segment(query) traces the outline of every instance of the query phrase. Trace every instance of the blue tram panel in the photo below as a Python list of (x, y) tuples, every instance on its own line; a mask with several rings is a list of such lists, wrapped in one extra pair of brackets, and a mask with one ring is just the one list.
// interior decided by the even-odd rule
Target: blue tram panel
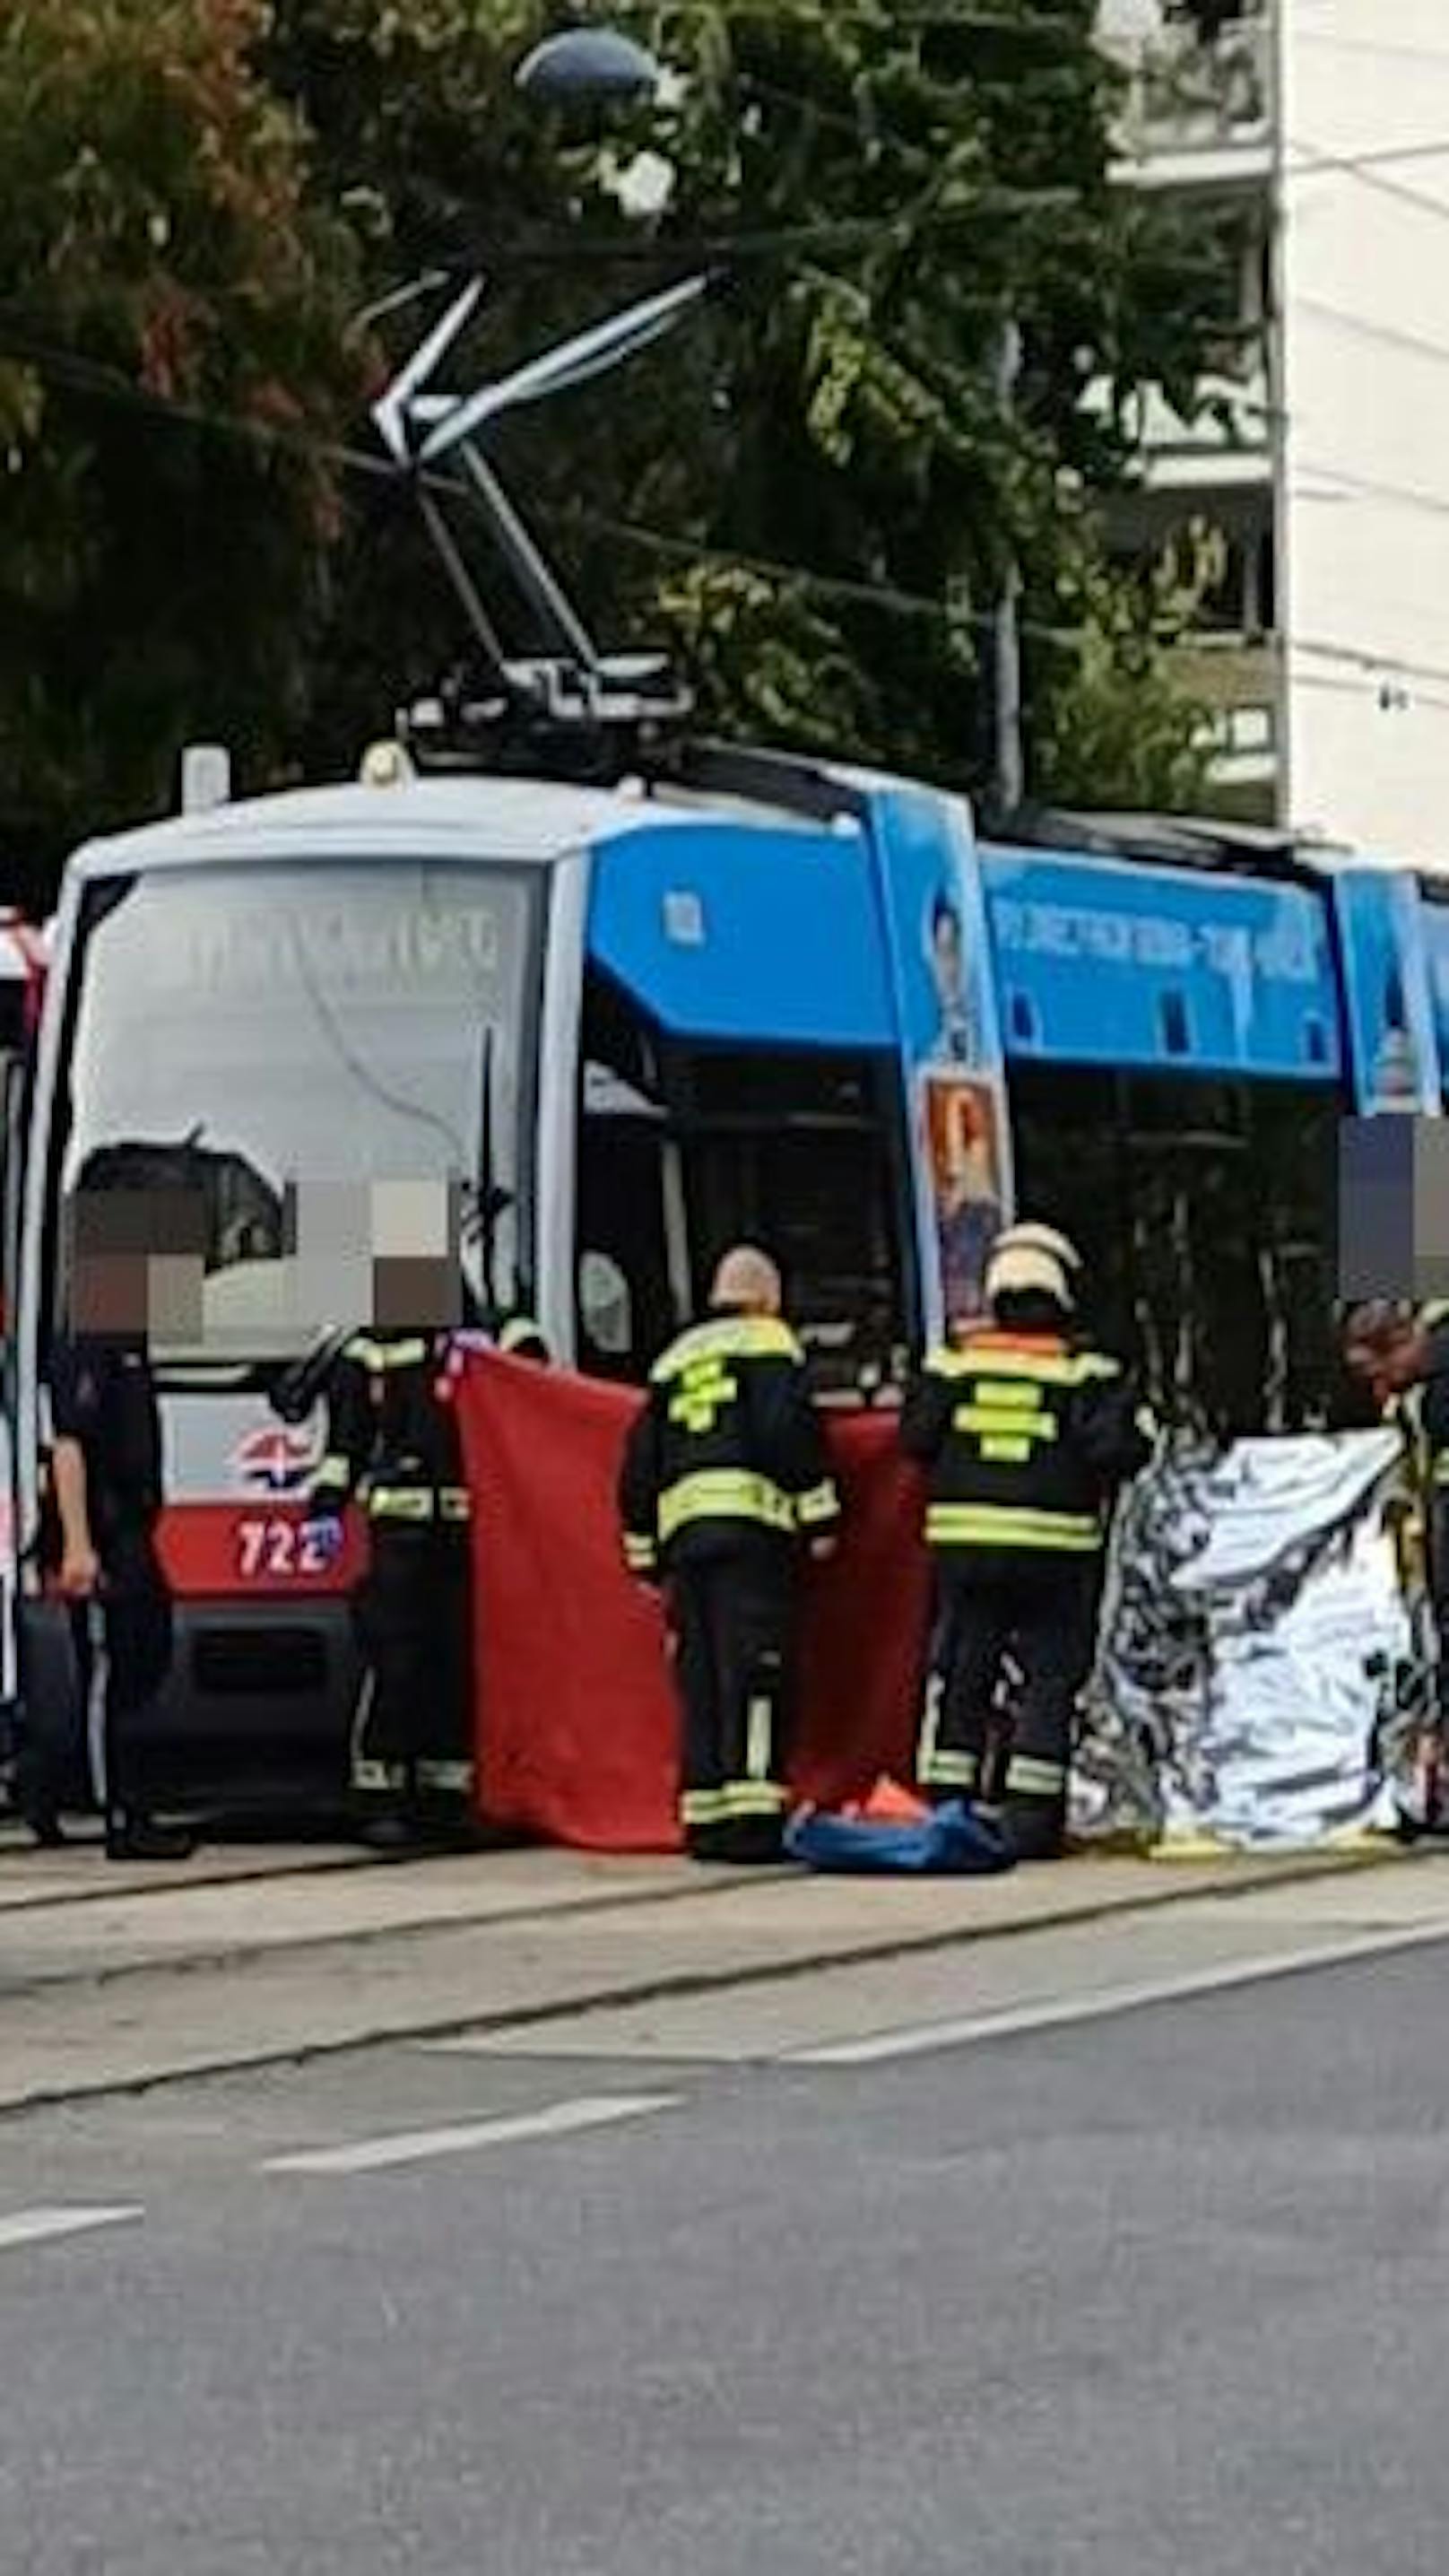
[(596, 849), (588, 931), (589, 952), (671, 1033), (704, 1042), (885, 1048), (894, 1044), (893, 1004), (866, 843), (854, 827), (823, 829), (706, 821), (645, 826)]
[(1344, 1072), (1338, 989), (1327, 906), (1315, 889), (1234, 876), (1207, 880), (1181, 870), (986, 848), (981, 854), (1004, 1048), (1009, 1059), (1332, 1083)]

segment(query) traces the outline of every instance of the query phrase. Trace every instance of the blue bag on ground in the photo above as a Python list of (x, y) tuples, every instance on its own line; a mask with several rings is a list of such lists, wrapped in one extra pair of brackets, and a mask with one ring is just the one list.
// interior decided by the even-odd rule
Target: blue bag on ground
[(964, 1802), (955, 1799), (940, 1806), (919, 1822), (843, 1816), (809, 1809), (790, 1819), (784, 1842), (790, 1856), (816, 1870), (860, 1874), (925, 1874), (958, 1875), (994, 1874), (1015, 1866), (1015, 1855), (1007, 1838), (994, 1824), (972, 1812)]

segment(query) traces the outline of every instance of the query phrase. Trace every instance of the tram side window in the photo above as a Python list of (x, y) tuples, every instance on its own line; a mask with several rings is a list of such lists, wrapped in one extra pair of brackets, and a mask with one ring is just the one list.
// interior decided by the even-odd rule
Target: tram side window
[(1131, 1361), (1164, 1417), (1231, 1437), (1322, 1422), (1332, 1407), (1335, 1099), (1327, 1090), (1182, 1077), (1044, 1073), (1032, 1068), (1014, 1079), (1020, 1205), (1065, 1225), (1088, 1258), (1090, 1320)]
[(757, 1241), (777, 1259), (821, 1389), (853, 1389), (864, 1375), (903, 1371), (914, 1305), (899, 1076), (886, 1059), (809, 1048), (727, 1047), (668, 1037), (605, 971), (590, 967), (585, 984), (577, 1196), (578, 1302), (581, 1364), (591, 1372), (638, 1383), (669, 1336), (702, 1307), (719, 1254), (736, 1241)]
[(1010, 1079), (1016, 1202), (1020, 1215), (1055, 1224), (1067, 1234), (1084, 1256), (1084, 1318), (1103, 1341), (1140, 1367), (1142, 1358), (1133, 1295), (1130, 1211), (1127, 1200), (1119, 1077), (1089, 1068), (1048, 1068), (1014, 1067)]
[(910, 1338), (911, 1287), (903, 1256), (905, 1179), (892, 1143), (901, 1134), (898, 1076), (882, 1059), (811, 1049), (700, 1049), (676, 1058), (675, 1113), (685, 1148), (685, 1175), (696, 1298), (704, 1294), (711, 1264), (732, 1240), (758, 1240), (781, 1262), (793, 1317), (811, 1347), (818, 1385), (845, 1391), (876, 1371), (886, 1376), (902, 1368)]

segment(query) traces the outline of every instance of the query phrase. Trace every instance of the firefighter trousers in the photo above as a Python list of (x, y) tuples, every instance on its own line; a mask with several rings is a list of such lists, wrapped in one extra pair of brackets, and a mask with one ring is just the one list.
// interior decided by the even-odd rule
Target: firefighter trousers
[(466, 1524), (393, 1522), (380, 1518), (371, 1524), (371, 1562), (354, 1598), (354, 1620), (364, 1671), (352, 1742), (353, 1794), (366, 1806), (444, 1822), (464, 1822), (472, 1812), (474, 1777), (469, 1541)]
[(990, 1568), (938, 1559), (936, 1636), (917, 1758), (918, 1783), (931, 1795), (967, 1797), (1001, 1807), (1020, 1858), (1054, 1858), (1062, 1848), (1076, 1704), (1090, 1669), (1099, 1585), (1095, 1562), (1044, 1565), (1037, 1557), (1023, 1569), (996, 1555)]
[(668, 1601), (682, 1719), (681, 1820), (687, 1850), (698, 1859), (747, 1862), (778, 1859), (789, 1800), (785, 1783), (788, 1675), (794, 1611), (793, 1571), (785, 1553), (762, 1549), (687, 1564), (670, 1575)]

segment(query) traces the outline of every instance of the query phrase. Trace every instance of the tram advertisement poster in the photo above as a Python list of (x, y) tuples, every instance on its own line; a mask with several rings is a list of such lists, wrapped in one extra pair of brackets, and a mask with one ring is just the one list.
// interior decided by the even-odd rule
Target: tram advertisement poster
[(1440, 1102), (1438, 1054), (1428, 956), (1422, 930), (1418, 889), (1411, 879), (1376, 869), (1349, 869), (1334, 877), (1334, 899), (1340, 937), (1356, 1105), (1361, 1114), (1437, 1112)]
[(983, 1311), (986, 1262), (1000, 1227), (1006, 1187), (1002, 1109), (998, 1093), (990, 1082), (932, 1068), (921, 1076), (920, 1095), (944, 1313), (951, 1323)]
[(1009, 1117), (987, 912), (970, 810), (962, 800), (896, 790), (880, 797), (874, 817), (892, 926), (898, 1022), (904, 1070), (915, 1110), (918, 1229), (926, 1328), (931, 1335), (982, 1307), (986, 1261), (996, 1235), (1011, 1213), (1013, 1183)]

